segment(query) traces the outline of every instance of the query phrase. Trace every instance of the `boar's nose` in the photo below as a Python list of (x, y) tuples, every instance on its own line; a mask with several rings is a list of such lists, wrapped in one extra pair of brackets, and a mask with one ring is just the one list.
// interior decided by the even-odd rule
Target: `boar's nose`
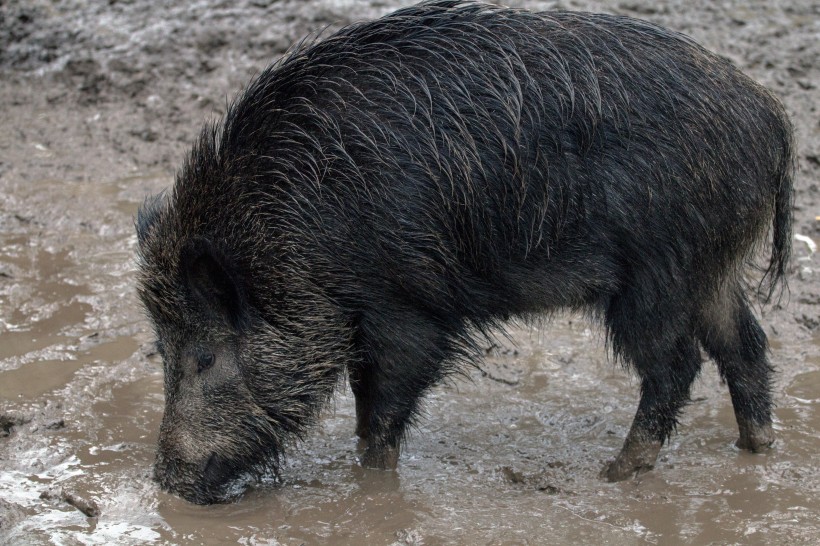
[(225, 466), (223, 460), (218, 456), (216, 452), (212, 452), (211, 454), (205, 462), (202, 468), (203, 481), (206, 483), (216, 484), (220, 484), (224, 482), (226, 478)]
[(192, 503), (201, 504), (210, 504), (228, 501), (223, 490), (229, 477), (227, 473), (229, 465), (225, 465), (216, 453), (212, 453), (207, 458), (195, 463), (185, 461), (172, 457), (167, 457), (162, 454), (158, 454), (154, 468), (154, 478), (159, 484), (161, 488), (177, 495)]

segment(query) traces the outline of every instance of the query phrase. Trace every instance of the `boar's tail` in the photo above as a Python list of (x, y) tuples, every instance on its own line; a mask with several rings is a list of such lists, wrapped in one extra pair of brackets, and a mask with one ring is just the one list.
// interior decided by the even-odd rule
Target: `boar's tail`
[(766, 303), (770, 302), (776, 292), (778, 301), (787, 289), (786, 276), (791, 254), (793, 211), (793, 180), (796, 168), (796, 160), (794, 154), (794, 142), (790, 123), (786, 120), (782, 142), (782, 148), (773, 182), (777, 184), (773, 207), (774, 211), (773, 220), (772, 251), (769, 263), (762, 278), (760, 287)]

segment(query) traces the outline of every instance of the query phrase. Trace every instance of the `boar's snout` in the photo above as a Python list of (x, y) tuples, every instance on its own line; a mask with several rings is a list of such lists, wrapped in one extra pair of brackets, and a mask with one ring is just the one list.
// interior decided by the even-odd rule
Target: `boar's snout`
[(232, 466), (224, 459), (215, 453), (205, 454), (199, 459), (193, 462), (185, 461), (180, 458), (159, 453), (156, 459), (154, 469), (154, 478), (159, 484), (162, 489), (178, 495), (190, 502), (197, 504), (209, 504), (229, 502), (235, 498), (243, 488), (237, 488), (231, 487), (235, 477), (231, 470)]

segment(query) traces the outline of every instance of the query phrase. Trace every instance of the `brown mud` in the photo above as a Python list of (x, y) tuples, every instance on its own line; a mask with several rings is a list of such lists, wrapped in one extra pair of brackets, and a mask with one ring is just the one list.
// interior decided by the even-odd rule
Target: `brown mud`
[[(562, 315), (541, 326), (512, 326), (513, 339), (491, 349), (481, 370), (436, 389), (426, 404), (426, 417), (410, 437), (396, 473), (360, 469), (350, 393), (342, 388), (319, 429), (289, 457), (280, 483), (263, 483), (230, 505), (197, 507), (158, 490), (150, 477), (163, 401), (161, 367), (134, 292), (134, 214), (142, 198), (167, 186), (203, 120), (217, 115), (242, 84), (307, 32), (380, 15), (409, 2), (393, 0), (199, 0), (192, 2), (133, 0), (0, 0), (0, 543), (21, 544), (659, 544), (815, 544), (820, 530), (820, 260), (804, 240), (796, 240), (789, 293), (779, 304), (757, 309), (772, 341), (771, 358), (777, 369), (774, 449), (756, 456), (734, 448), (737, 433), (728, 393), (707, 362), (676, 436), (663, 448), (655, 470), (630, 481), (610, 485), (597, 476), (605, 463), (617, 454), (637, 404), (638, 382), (607, 357), (600, 330), (580, 317)], [(795, 123), (801, 169), (796, 181), (796, 233), (820, 242), (820, 112), (820, 8), (815, 1), (518, 1), (507, 2), (536, 9), (563, 8), (613, 12), (646, 18), (685, 33), (732, 60), (782, 99)]]

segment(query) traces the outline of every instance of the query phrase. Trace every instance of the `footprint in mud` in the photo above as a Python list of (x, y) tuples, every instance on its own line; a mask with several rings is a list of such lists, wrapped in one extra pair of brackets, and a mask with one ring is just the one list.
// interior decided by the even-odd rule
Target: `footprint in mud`
[[(551, 495), (555, 495), (565, 491), (554, 484), (555, 478), (547, 475), (547, 472), (541, 472), (534, 474), (527, 474), (515, 470), (509, 466), (502, 466), (499, 470), (505, 482), (515, 485), (544, 492)], [(563, 463), (554, 463), (553, 468), (559, 468), (564, 466)]]

